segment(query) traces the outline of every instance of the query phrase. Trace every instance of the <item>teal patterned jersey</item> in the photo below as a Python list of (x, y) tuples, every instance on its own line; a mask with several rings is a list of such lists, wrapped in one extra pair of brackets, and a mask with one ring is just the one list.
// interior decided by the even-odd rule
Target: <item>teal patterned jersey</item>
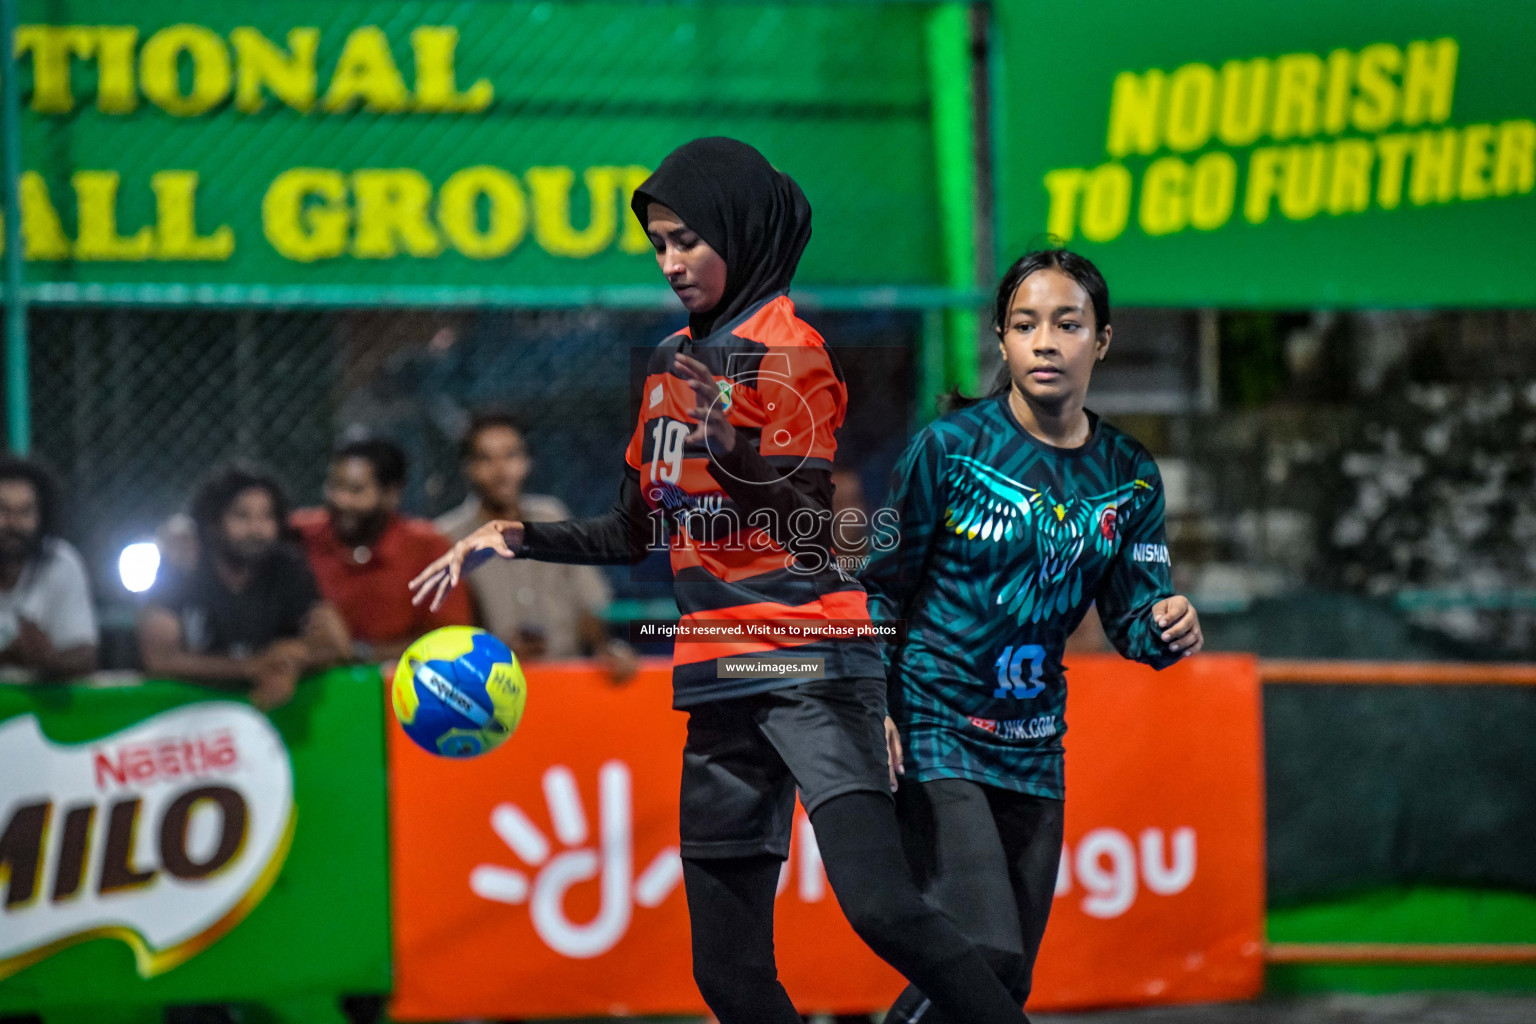
[(1124, 656), (1161, 668), (1175, 661), (1151, 618), (1154, 604), (1172, 595), (1161, 480), (1152, 457), (1138, 442), (1091, 415), (1091, 439), (1079, 449), (1054, 449), (1023, 430), (1002, 396), (985, 400), (935, 421), (912, 441), (896, 469), (888, 505), (897, 515), (877, 533), (874, 553), (861, 574), (875, 622), (906, 621), (907, 642), (886, 648), (891, 711), (905, 742), (906, 779), (960, 778), (1057, 799), (1064, 797), (1062, 742), (1067, 691), (1062, 658), (1067, 639), (1095, 601), (1107, 636)]

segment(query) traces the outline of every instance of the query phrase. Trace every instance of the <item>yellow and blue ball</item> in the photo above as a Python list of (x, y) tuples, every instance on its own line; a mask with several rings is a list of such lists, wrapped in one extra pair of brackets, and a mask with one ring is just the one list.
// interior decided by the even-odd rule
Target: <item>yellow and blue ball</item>
[(526, 679), (515, 657), (504, 643), (483, 630), (460, 625), (437, 629), (415, 641), (400, 657), (392, 688), (392, 706), (407, 735), (429, 753), (462, 759), (488, 752), (507, 740), (519, 726), (526, 700)]

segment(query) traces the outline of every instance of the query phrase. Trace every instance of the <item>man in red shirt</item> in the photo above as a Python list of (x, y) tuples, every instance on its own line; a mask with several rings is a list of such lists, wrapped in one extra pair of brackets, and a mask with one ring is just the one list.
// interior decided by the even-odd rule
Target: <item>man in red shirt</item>
[(474, 624), (466, 589), (457, 589), (436, 613), (413, 605), (405, 585), (422, 565), (448, 551), (449, 543), (428, 521), (401, 516), (399, 508), (406, 472), (406, 457), (399, 446), (383, 438), (352, 441), (338, 449), (331, 460), (324, 492), (325, 507), (297, 510), (290, 519), (304, 545), (313, 572), (325, 598), (339, 609), (351, 634), (354, 652), (361, 661), (394, 660), (416, 638), (441, 626)]

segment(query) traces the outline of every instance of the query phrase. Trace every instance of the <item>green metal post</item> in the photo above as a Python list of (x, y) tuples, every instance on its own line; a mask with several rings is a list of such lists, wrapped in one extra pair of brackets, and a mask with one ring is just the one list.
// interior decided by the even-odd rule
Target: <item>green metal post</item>
[[(952, 2), (938, 5), (930, 17), (927, 40), (938, 197), (941, 221), (945, 283), (953, 289), (975, 290), (975, 124), (969, 3)], [(923, 377), (919, 389), (921, 418), (926, 419), (935, 413), (937, 397), (953, 386), (974, 394), (978, 375), (978, 316), (973, 309), (951, 309), (944, 314), (942, 333), (925, 330), (925, 345), (943, 344), (942, 378), (934, 381), (929, 374), (935, 360), (924, 356)]]
[(19, 0), (0, 0), (0, 46), (5, 51), (0, 66), (0, 116), (3, 120), (3, 159), (0, 163), (0, 171), (3, 175), (5, 302), (5, 389), (7, 441), (12, 452), (24, 455), (31, 450), (31, 434), (26, 297), (23, 290), (23, 256), (20, 226), (21, 219), (18, 186), (21, 169), (20, 99), (14, 48)]

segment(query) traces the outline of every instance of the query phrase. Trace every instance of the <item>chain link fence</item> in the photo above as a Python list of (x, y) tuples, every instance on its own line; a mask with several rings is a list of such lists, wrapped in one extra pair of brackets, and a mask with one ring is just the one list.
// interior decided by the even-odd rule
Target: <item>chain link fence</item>
[[(556, 494), (578, 515), (601, 512), (616, 497), (624, 448), (633, 429), (630, 351), (650, 347), (681, 324), (680, 315), (648, 312), (377, 309), (311, 311), (305, 310), (35, 309), (31, 315), (33, 416), (35, 451), (58, 472), (66, 489), (66, 534), (83, 552), (110, 624), (125, 628), (132, 608), (115, 570), (117, 555), (127, 544), (151, 538), (213, 466), (235, 459), (254, 460), (275, 472), (297, 504), (318, 503), (330, 449), (351, 434), (385, 435), (401, 444), (411, 460), (404, 505), (409, 514), (436, 516), (465, 498), (457, 445), (474, 411), (491, 408), (509, 411), (523, 422), (535, 462), (528, 490)], [(856, 398), (841, 436), (843, 459), (862, 476), (866, 496), (877, 501), (907, 433), (913, 384), (908, 369), (922, 330), (921, 314), (909, 312), (825, 312), (806, 314), (833, 343)], [(615, 589), (622, 597), (664, 598), (666, 585), (614, 570)]]
[[(535, 463), (529, 489), (557, 495), (578, 514), (596, 514), (612, 501), (633, 420), (629, 352), (649, 347), (681, 323), (679, 314), (601, 309), (528, 311), (469, 309), (187, 310), (36, 308), (31, 315), (33, 419), (37, 452), (60, 473), (67, 491), (66, 534), (83, 550), (103, 604), (128, 614), (115, 562), (124, 545), (150, 537), (213, 465), (238, 457), (264, 463), (288, 485), (297, 504), (318, 502), (329, 450), (349, 432), (385, 435), (403, 444), (412, 462), (404, 505), (411, 514), (435, 516), (464, 498), (456, 445), (473, 410), (495, 407), (510, 411), (524, 422)], [(1385, 601), (1420, 626), (1496, 657), (1526, 657), (1531, 648), (1531, 525), (1536, 507), (1529, 456), (1535, 392), (1522, 364), (1500, 381), (1470, 371), (1367, 395), (1350, 405), (1276, 405), (1199, 417), (1110, 416), (1194, 471), (1189, 507), (1176, 530), (1184, 581), (1219, 611), (1223, 591), (1206, 572), (1244, 566), (1243, 592), (1262, 596), (1306, 584)], [(850, 419), (842, 434), (843, 461), (860, 473), (866, 501), (880, 502), (890, 468), (917, 418), (912, 375), (923, 329), (920, 313), (807, 311), (807, 317), (832, 341), (850, 382)], [(616, 570), (612, 580), (623, 597), (665, 597), (665, 586)]]

